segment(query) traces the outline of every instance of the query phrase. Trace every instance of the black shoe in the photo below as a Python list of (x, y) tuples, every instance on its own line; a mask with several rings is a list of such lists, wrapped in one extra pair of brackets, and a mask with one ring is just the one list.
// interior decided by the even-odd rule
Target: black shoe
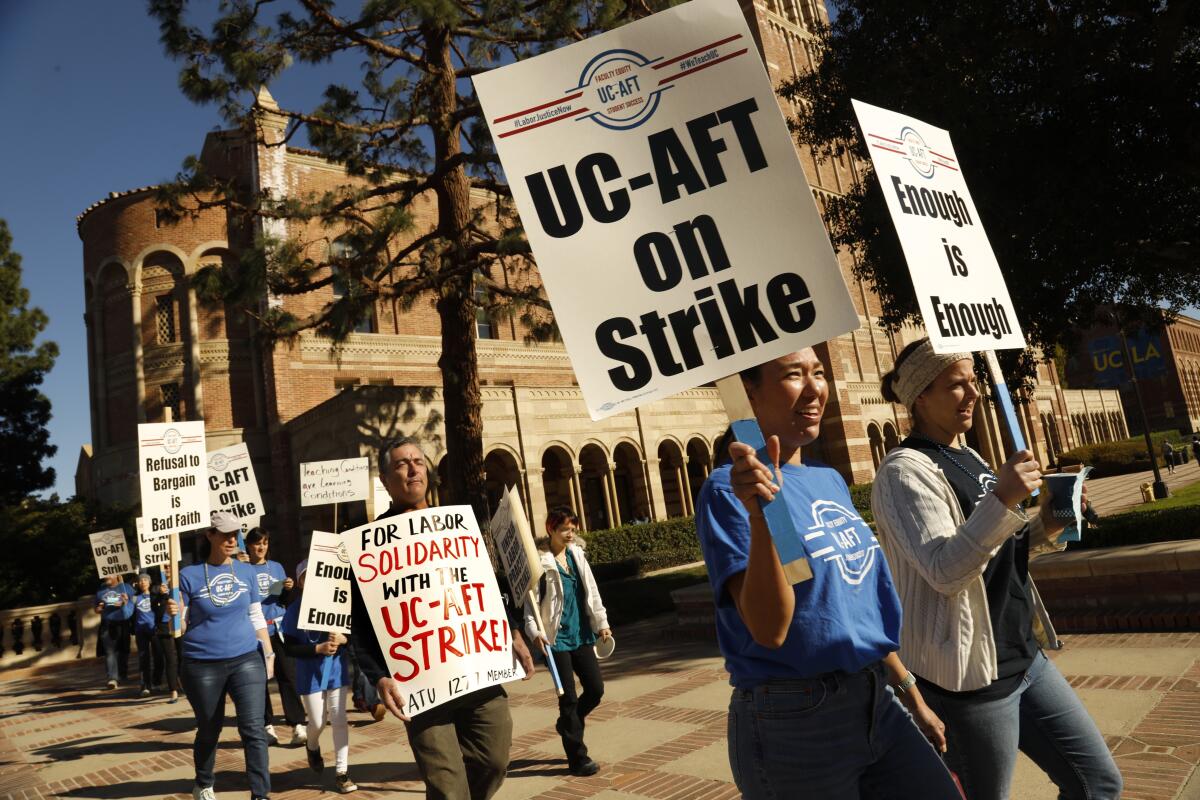
[(306, 748), (306, 752), (309, 766), (312, 770), (319, 774), (323, 772), (324, 764), (322, 756), (320, 751)]
[(599, 764), (586, 756), (583, 760), (570, 767), (569, 771), (571, 775), (579, 777), (589, 777), (594, 775), (599, 772), (600, 768)]

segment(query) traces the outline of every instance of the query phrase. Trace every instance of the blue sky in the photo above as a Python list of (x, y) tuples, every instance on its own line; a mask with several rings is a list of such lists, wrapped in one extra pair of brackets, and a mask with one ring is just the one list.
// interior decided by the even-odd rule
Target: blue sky
[[(51, 464), (57, 471), (57, 492), (72, 496), (79, 448), (91, 440), (83, 298), (82, 247), (75, 228), (75, 216), (107, 194), (172, 179), (186, 155), (199, 152), (206, 132), (222, 126), (216, 108), (192, 105), (177, 89), (178, 64), (164, 56), (155, 21), (146, 16), (144, 0), (93, 2), (59, 0), (0, 0), (0, 109), (4, 109), (0, 138), (0, 214), (8, 222), (15, 250), (23, 256), (24, 281), (35, 304), (46, 312), (51, 320), (44, 337), (59, 344), (61, 354), (43, 389), (52, 402), (51, 435), (59, 449)], [(324, 85), (312, 79), (308, 68), (296, 68), (272, 87), (279, 101), (313, 105)]]

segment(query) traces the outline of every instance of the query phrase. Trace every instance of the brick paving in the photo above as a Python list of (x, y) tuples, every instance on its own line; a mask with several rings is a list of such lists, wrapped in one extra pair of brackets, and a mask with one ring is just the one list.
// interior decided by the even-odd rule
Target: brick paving
[[(515, 733), (510, 774), (498, 798), (629, 800), (720, 800), (737, 797), (725, 756), (725, 673), (711, 643), (665, 641), (662, 635), (667, 619), (622, 632), (620, 653), (605, 666), (606, 698), (589, 722), (589, 746), (604, 770), (591, 779), (569, 777), (553, 725), (557, 705), (544, 672), (528, 683), (509, 685)], [(159, 697), (141, 700), (130, 690), (105, 691), (99, 687), (102, 670), (95, 661), (36, 673), (12, 674), (0, 678), (0, 799), (31, 800), (50, 797), (137, 800), (144, 798), (189, 799), (191, 780), (191, 713), (185, 701), (169, 706)], [(1097, 720), (1126, 777), (1128, 800), (1176, 800), (1200, 763), (1200, 633), (1082, 635), (1066, 637), (1066, 650), (1054, 656)], [(351, 771), (361, 788), (357, 798), (424, 797), (401, 726), (390, 719), (373, 725), (365, 715), (352, 714)], [(273, 798), (302, 800), (332, 796), (331, 768), (322, 783), (308, 770), (301, 748), (271, 747)], [(242, 757), (230, 716), (217, 759), (218, 797), (246, 796)], [(1057, 796), (1047, 780), (1022, 759), (1012, 797), (1033, 800)], [(323, 738), (327, 761), (331, 747), (328, 733)]]

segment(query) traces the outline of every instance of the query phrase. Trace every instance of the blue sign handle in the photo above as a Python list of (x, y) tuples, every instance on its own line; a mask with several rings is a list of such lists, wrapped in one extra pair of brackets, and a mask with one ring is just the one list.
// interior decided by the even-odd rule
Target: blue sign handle
[(544, 652), (549, 670), (556, 689), (557, 694), (561, 697), (564, 693), (561, 678), (558, 672), (556, 664), (552, 654), (551, 648), (548, 645), (544, 647)]
[[(808, 562), (808, 553), (802, 537), (796, 528), (784, 496), (781, 491), (772, 501), (759, 501), (781, 563), (790, 582), (794, 584), (810, 579), (812, 575)], [(760, 461), (767, 465), (771, 464), (766, 452), (766, 442), (757, 420), (753, 418), (734, 420), (731, 424), (735, 439), (754, 448)]]
[[(172, 627), (172, 636), (178, 638), (182, 633), (182, 616), (179, 612), (171, 617)], [(181, 590), (177, 587), (172, 587), (170, 591), (170, 597), (175, 602), (178, 607), (182, 608), (182, 601)]]
[[(1003, 421), (1007, 428), (1011, 437), (1015, 452), (1027, 449), (1027, 444), (1022, 433), (1006, 383), (994, 351), (985, 351), (984, 355), (994, 388), (994, 393), (1000, 405)], [(1035, 497), (1040, 494), (1040, 490), (1034, 489), (1030, 494)]]

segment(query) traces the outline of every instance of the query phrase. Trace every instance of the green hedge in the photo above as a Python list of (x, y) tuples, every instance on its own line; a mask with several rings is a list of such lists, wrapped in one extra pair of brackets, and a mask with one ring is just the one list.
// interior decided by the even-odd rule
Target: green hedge
[(625, 526), (581, 534), (587, 544), (586, 550), (589, 562), (598, 579), (607, 580), (634, 576), (649, 571), (699, 561), (702, 557), (693, 517), (687, 517)]
[(1193, 505), (1159, 510), (1142, 510), (1101, 518), (1100, 523), (1094, 526), (1090, 525), (1084, 530), (1081, 541), (1069, 543), (1068, 550), (1075, 550), (1145, 544), (1163, 541), (1173, 541), (1200, 538), (1200, 506)]
[(849, 487), (852, 501), (854, 506), (864, 521), (870, 524), (874, 522), (873, 514), (871, 508), (871, 494), (873, 483), (867, 481), (866, 483), (854, 484)]
[[(1062, 467), (1083, 464), (1093, 467), (1092, 477), (1102, 477), (1125, 474), (1147, 470), (1151, 468), (1144, 437), (1140, 436), (1119, 441), (1085, 445), (1060, 453), (1057, 463)], [(1151, 433), (1156, 457), (1162, 467), (1161, 449), (1163, 440), (1171, 441), (1177, 451), (1191, 441), (1176, 431)]]

